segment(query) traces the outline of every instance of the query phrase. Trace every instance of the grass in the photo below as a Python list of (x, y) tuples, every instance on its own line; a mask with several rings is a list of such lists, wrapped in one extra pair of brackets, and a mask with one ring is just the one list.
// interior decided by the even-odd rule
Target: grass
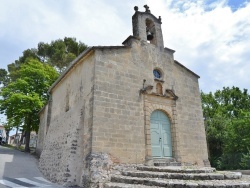
[(2, 144), (1, 146), (13, 149), (17, 148), (16, 147), (12, 145), (8, 144)]
[[(5, 147), (18, 150), (20, 151), (24, 151), (25, 149), (25, 147), (21, 145), (21, 146), (12, 145), (8, 144), (4, 144), (1, 146)], [(31, 151), (35, 149), (31, 148), (30, 148)]]

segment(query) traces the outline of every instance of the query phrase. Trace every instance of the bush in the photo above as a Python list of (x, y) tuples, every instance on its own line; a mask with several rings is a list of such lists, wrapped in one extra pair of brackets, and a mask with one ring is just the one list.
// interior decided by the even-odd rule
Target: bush
[(246, 169), (250, 169), (250, 151), (248, 148), (248, 152), (246, 154), (242, 154), (242, 156), (240, 164), (241, 168), (245, 170)]

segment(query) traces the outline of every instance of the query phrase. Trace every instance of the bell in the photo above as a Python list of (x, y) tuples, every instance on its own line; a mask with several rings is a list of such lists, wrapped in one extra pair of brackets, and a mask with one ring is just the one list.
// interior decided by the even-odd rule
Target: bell
[(152, 33), (148, 31), (147, 32), (147, 40), (151, 41), (154, 37)]

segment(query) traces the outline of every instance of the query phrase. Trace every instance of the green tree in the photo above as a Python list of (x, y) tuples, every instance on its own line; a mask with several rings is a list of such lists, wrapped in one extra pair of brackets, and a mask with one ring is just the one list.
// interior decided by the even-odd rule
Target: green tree
[(19, 77), (16, 74), (16, 73), (20, 68), (20, 66), (30, 59), (34, 59), (39, 60), (41, 59), (37, 56), (37, 49), (33, 48), (32, 49), (28, 49), (24, 51), (23, 50), (23, 55), (19, 57), (20, 58), (13, 63), (9, 64), (8, 65), (8, 72), (11, 73), (6, 76), (9, 78), (8, 81), (13, 81)]
[(1, 84), (6, 85), (8, 81), (8, 76), (7, 78), (8, 72), (4, 69), (0, 69), (0, 86)]
[(250, 96), (245, 88), (242, 92), (238, 87), (225, 87), (221, 90), (218, 90), (214, 93), (206, 94), (202, 92), (201, 94), (202, 102), (203, 114), (205, 121), (207, 138), (209, 151), (210, 159), (212, 166), (223, 169), (235, 169), (240, 167), (241, 156), (242, 157), (248, 152), (248, 148), (250, 144), (250, 121), (249, 117), (250, 111)]
[(240, 118), (231, 119), (231, 120), (227, 125), (227, 135), (226, 135), (224, 151), (228, 153), (235, 153), (233, 152), (240, 153), (247, 153), (248, 151), (248, 147), (250, 147), (250, 116), (243, 116)]
[(26, 139), (25, 151), (29, 152), (30, 131), (37, 131), (39, 122), (38, 113), (47, 100), (47, 91), (49, 87), (55, 80), (58, 76), (58, 73), (50, 65), (42, 63), (35, 59), (28, 58), (26, 62), (20, 65), (19, 69), (15, 71), (16, 79), (10, 82), (7, 86), (3, 87), (1, 93), (2, 99), (0, 99), (0, 111), (6, 115), (10, 125), (21, 126), (25, 131), (25, 141)]
[(12, 63), (8, 65), (8, 72), (13, 74), (8, 75), (12, 79), (16, 79), (17, 77), (14, 73), (21, 67), (19, 66), (23, 64), (29, 59), (35, 59), (44, 63), (50, 64), (52, 66), (59, 72), (61, 73), (69, 64), (72, 61), (82, 52), (87, 48), (87, 45), (86, 45), (80, 41), (78, 42), (77, 43), (76, 38), (66, 37), (62, 40), (63, 39), (58, 39), (49, 43), (39, 42), (37, 48), (26, 49), (28, 50), (23, 51), (23, 55), (19, 57), (19, 59)]
[(54, 67), (60, 72), (62, 72), (69, 64), (72, 61), (82, 52), (88, 47), (83, 43), (81, 42), (78, 43), (75, 38), (71, 38), (65, 37), (64, 40), (60, 39), (53, 41), (49, 44), (48, 43), (40, 42), (38, 45), (38, 51), (37, 53), (41, 61), (49, 64)]
[(68, 66), (71, 61), (88, 47), (82, 42), (77, 42), (75, 38), (65, 37), (63, 40), (61, 39), (56, 40), (49, 43), (40, 42), (37, 48), (33, 48), (25, 50), (22, 55), (14, 62), (8, 65), (8, 73), (5, 69), (0, 69), (0, 86), (2, 90), (0, 94), (0, 112), (7, 115), (7, 122), (9, 126), (22, 129), (26, 134), (26, 143), (28, 142), (29, 136), (29, 132), (32, 130), (37, 130), (38, 120), (38, 116), (33, 116), (44, 104), (47, 99), (47, 90), (59, 74), (56, 71), (60, 73)]

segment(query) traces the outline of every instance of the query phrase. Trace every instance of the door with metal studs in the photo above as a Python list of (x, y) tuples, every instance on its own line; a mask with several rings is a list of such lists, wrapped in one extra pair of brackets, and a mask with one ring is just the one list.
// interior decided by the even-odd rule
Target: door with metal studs
[(169, 119), (165, 113), (159, 110), (155, 110), (151, 115), (150, 120), (151, 132), (151, 136), (152, 154), (153, 158), (167, 158), (172, 157), (172, 149), (171, 134), (171, 130), (170, 123)]

